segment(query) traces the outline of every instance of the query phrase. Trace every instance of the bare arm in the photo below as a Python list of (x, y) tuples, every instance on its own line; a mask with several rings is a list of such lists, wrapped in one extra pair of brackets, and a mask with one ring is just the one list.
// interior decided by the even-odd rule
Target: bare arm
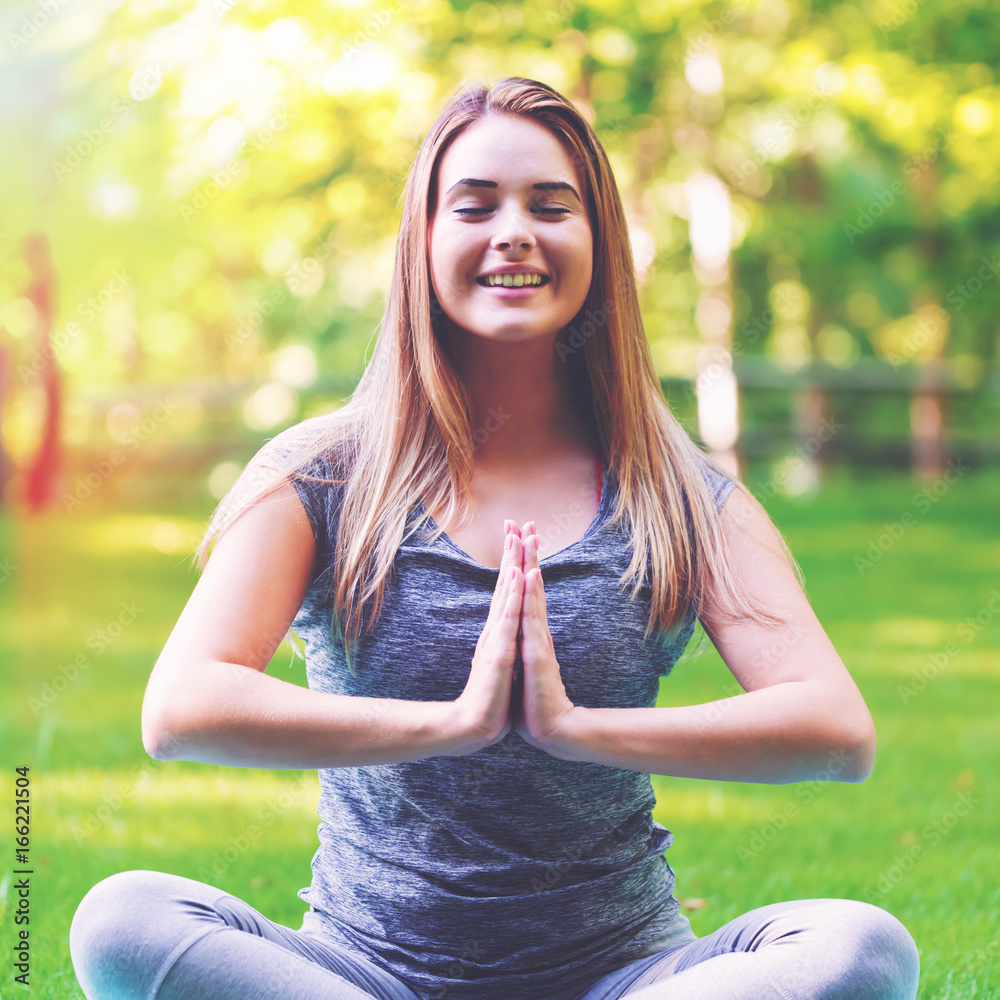
[(861, 694), (816, 617), (783, 554), (770, 521), (739, 492), (733, 492), (722, 510), (720, 522), (736, 553), (739, 573), (764, 604), (787, 617), (789, 625), (776, 631), (749, 624), (713, 624), (710, 609), (703, 620), (707, 633), (746, 693), (693, 706), (641, 708), (587, 708), (576, 705), (544, 749), (560, 758), (595, 762), (657, 774), (730, 781), (785, 783), (809, 779), (863, 781), (872, 771), (876, 745), (875, 727)]
[(316, 547), (311, 525), (294, 486), (286, 482), (241, 515), (218, 536), (207, 564), (152, 670), (142, 705), (142, 739), (147, 752), (156, 759), (185, 759), (217, 764), (269, 768), (323, 768), (388, 763), (472, 752), (483, 741), (472, 733), (456, 702), (430, 702), (346, 696), (314, 691), (263, 673), (300, 607), (306, 590)]

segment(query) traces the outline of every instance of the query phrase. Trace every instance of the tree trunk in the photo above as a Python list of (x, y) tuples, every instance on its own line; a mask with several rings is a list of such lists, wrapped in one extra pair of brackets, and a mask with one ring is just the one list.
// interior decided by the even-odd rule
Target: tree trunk
[(46, 399), (44, 425), (38, 450), (28, 469), (24, 498), (28, 513), (36, 513), (56, 500), (58, 475), (60, 462), (59, 439), (61, 408), (61, 389), (59, 373), (50, 341), (55, 295), (55, 277), (47, 238), (43, 233), (35, 232), (24, 241), (24, 254), (33, 274), (27, 293), (39, 316), (38, 350), (43, 362), (41, 377)]

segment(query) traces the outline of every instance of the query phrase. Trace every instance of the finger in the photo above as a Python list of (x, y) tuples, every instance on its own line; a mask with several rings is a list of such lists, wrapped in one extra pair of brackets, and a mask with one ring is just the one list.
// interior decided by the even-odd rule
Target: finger
[(533, 569), (539, 568), (538, 552), (539, 540), (537, 534), (530, 533), (525, 539), (523, 559), (522, 560), (523, 570), (526, 580)]
[(531, 567), (528, 557), (527, 547), (531, 531), (532, 521), (527, 521), (519, 531), (519, 536), (522, 540), (523, 549), (522, 562), (522, 573), (526, 576)]
[(523, 573), (523, 567), (522, 563), (523, 557), (521, 540), (515, 534), (510, 534), (508, 538), (509, 548), (505, 549), (505, 557), (502, 571), (505, 584), (503, 593), (504, 599), (511, 588), (515, 586), (515, 578), (510, 574), (510, 570), (515, 567)]
[(509, 564), (509, 551), (505, 549), (492, 595), (487, 619), (487, 623), (491, 622), (495, 617), (498, 611), (499, 607), (505, 599), (509, 582), (509, 576), (504, 573)]
[(530, 549), (530, 555), (529, 584), (527, 596), (527, 613), (530, 618), (542, 622), (546, 621), (546, 608), (543, 579), (538, 556), (538, 535), (532, 535), (529, 541)]
[(488, 622), (494, 619), (502, 610), (503, 603), (506, 599), (511, 583), (510, 575), (507, 571), (514, 561), (513, 536), (508, 529), (513, 526), (513, 522), (508, 519), (504, 521), (505, 531), (505, 545), (488, 615)]
[(515, 641), (520, 624), (521, 604), (521, 591), (522, 587), (519, 567), (515, 565), (508, 568), (510, 584), (506, 600), (504, 604), (497, 631), (497, 638), (502, 647), (506, 648)]

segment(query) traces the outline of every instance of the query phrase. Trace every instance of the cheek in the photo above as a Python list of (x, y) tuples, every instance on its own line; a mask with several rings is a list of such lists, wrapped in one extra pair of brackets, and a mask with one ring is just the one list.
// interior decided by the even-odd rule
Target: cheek
[(468, 252), (460, 240), (445, 236), (435, 244), (435, 257), (438, 276), (447, 284), (456, 287), (466, 285), (466, 274), (471, 272), (472, 262)]

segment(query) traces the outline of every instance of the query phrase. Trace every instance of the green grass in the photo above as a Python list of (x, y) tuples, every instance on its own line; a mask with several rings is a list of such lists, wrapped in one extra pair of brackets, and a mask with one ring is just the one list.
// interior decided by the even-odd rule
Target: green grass
[[(920, 1000), (980, 1000), (1000, 992), (1000, 892), (995, 875), (1000, 826), (996, 807), (1000, 693), (1000, 614), (989, 610), (992, 590), (1000, 587), (1000, 542), (996, 530), (1000, 477), (993, 472), (966, 476), (923, 512), (912, 501), (920, 486), (903, 477), (862, 480), (835, 477), (812, 499), (773, 497), (766, 504), (801, 564), (812, 605), (869, 703), (880, 737), (874, 774), (863, 784), (756, 785), (653, 776), (658, 802), (654, 815), (677, 839), (666, 855), (677, 876), (677, 892), (697, 934), (705, 935), (744, 911), (778, 900), (821, 897), (866, 898), (897, 916), (915, 937), (922, 958)], [(92, 884), (119, 870), (150, 867), (210, 882), (246, 900), (277, 922), (298, 927), (305, 905), (294, 893), (308, 882), (316, 838), (316, 772), (259, 770), (151, 760), (143, 751), (138, 723), (148, 673), (197, 579), (180, 548), (167, 555), (153, 544), (192, 544), (204, 524), (207, 510), (113, 513), (83, 510), (22, 521), (0, 519), (0, 552), (16, 567), (1, 584), (3, 693), (0, 709), (5, 801), (11, 803), (15, 765), (30, 765), (32, 784), (32, 994), (56, 1000), (79, 997), (66, 940), (75, 906)], [(734, 680), (710, 646), (701, 656), (682, 661), (661, 685), (660, 704), (691, 704), (729, 696)], [(914, 520), (862, 574), (854, 560), (906, 512)], [(0, 873), (0, 910), (5, 954), (11, 955), (14, 896), (9, 878)], [(268, 672), (304, 686), (304, 666), (283, 645)], [(12, 808), (0, 829), (5, 872), (13, 868)], [(129, 621), (102, 651), (97, 634), (122, 612)], [(264, 816), (264, 835), (249, 844), (238, 839)], [(951, 812), (962, 794), (972, 799), (966, 816)], [(76, 677), (53, 686), (80, 654)], [(978, 628), (962, 630), (962, 622), (979, 613)]]

